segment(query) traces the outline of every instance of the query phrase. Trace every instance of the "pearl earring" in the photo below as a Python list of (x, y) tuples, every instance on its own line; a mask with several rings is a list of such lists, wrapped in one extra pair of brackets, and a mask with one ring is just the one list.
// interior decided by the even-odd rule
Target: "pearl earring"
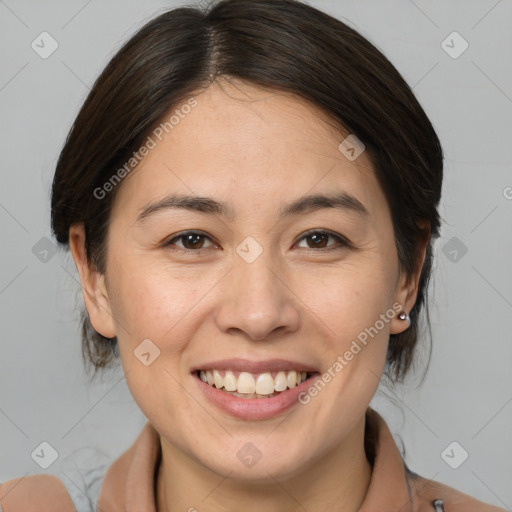
[(402, 320), (410, 321), (410, 318), (408, 314), (404, 311), (403, 311), (399, 313), (398, 317), (401, 321)]

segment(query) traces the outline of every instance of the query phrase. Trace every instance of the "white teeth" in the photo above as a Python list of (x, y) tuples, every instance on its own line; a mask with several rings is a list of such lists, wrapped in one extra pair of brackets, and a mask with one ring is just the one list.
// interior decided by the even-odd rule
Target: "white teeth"
[(232, 392), (237, 390), (237, 379), (234, 375), (233, 372), (228, 370), (225, 375), (224, 380), (224, 387), (226, 391), (232, 391)]
[(258, 394), (270, 394), (274, 392), (274, 381), (270, 373), (264, 373), (259, 375), (258, 376), (256, 381), (255, 392)]
[(232, 370), (226, 370), (223, 378), (219, 370), (201, 370), (199, 375), (201, 380), (218, 389), (222, 388), (236, 396), (240, 395), (246, 397), (262, 397), (274, 396), (275, 393), (284, 391), (288, 388), (292, 388), (298, 385), (307, 378), (307, 372), (287, 371), (278, 371), (274, 379), (269, 371), (257, 375), (256, 378), (250, 372), (240, 372), (237, 380)]
[(215, 387), (219, 388), (223, 386), (223, 378), (219, 372), (218, 370), (214, 370), (213, 373)]
[(278, 372), (275, 378), (275, 390), (278, 391), (283, 391), (287, 389), (287, 380), (286, 373), (283, 371), (279, 371), (281, 372)]
[(251, 373), (245, 372), (241, 372), (238, 379), (237, 388), (237, 392), (242, 393), (255, 393), (255, 381)]

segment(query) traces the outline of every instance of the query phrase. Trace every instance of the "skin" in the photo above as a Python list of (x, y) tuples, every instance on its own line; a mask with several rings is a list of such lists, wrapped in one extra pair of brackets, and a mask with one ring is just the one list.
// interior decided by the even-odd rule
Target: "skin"
[[(389, 208), (366, 153), (350, 162), (337, 148), (345, 137), (322, 112), (296, 96), (220, 79), (195, 96), (198, 103), (121, 184), (114, 204), (109, 232), (105, 275), (95, 270), (85, 258), (83, 225), (70, 228), (70, 247), (80, 275), (85, 303), (94, 328), (105, 336), (117, 336), (123, 368), (133, 398), (161, 436), (162, 458), (157, 480), (157, 511), (198, 509), (260, 511), (357, 511), (365, 496), (372, 473), (364, 451), (364, 414), (377, 388), (384, 367), (389, 334), (405, 331), (409, 324), (394, 317), (307, 406), (298, 404), (272, 419), (245, 422), (219, 410), (203, 396), (189, 370), (196, 364), (221, 358), (242, 357), (251, 359), (288, 358), (311, 364), (323, 373), (349, 348), (353, 340), (397, 302), (408, 312), (414, 304), (422, 260), (415, 275), (407, 276), (400, 271)], [(138, 223), (137, 216), (146, 205), (173, 192), (205, 196), (229, 203), (236, 215), (232, 218), (179, 209), (162, 210)], [(369, 212), (366, 216), (352, 211), (326, 208), (277, 220), (279, 207), (304, 195), (335, 190), (355, 196)], [(250, 235), (262, 246), (263, 253), (250, 265), (236, 253), (237, 246)], [(162, 351), (150, 366), (144, 366), (132, 352), (147, 337)], [(250, 441), (263, 453), (257, 464), (248, 468), (237, 457), (237, 451)], [(331, 237), (312, 238), (303, 234), (309, 230), (328, 230), (350, 240), (349, 248)], [(207, 236), (192, 243), (175, 237), (186, 230), (198, 230)]]

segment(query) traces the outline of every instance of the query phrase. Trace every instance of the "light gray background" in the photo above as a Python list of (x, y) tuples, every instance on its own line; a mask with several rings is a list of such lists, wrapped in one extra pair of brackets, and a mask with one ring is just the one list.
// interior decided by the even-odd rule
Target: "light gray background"
[[(385, 417), (399, 444), (402, 440), (407, 450), (406, 463), (417, 473), (450, 485), (487, 502), (512, 509), (512, 342), (512, 187), (511, 156), (512, 126), (512, 2), (508, 0), (413, 1), (409, 0), (319, 0), (310, 2), (355, 27), (384, 51), (415, 91), (440, 136), (447, 157), (441, 212), (445, 221), (436, 250), (436, 267), (432, 294), (433, 356), (425, 383), (418, 389), (418, 377), (389, 394), (398, 407), (379, 393), (373, 404)], [(76, 306), (82, 302), (72, 259), (60, 252), (42, 261), (31, 250), (42, 237), (50, 237), (49, 198), (55, 163), (68, 131), (95, 78), (124, 41), (151, 17), (184, 2), (162, 1), (26, 1), (0, 0), (1, 102), (0, 134), (1, 162), (0, 219), (2, 232), (0, 278), (1, 334), (0, 481), (29, 474), (46, 472), (62, 476), (75, 456), (86, 459), (100, 450), (108, 463), (130, 446), (146, 421), (131, 398), (120, 370), (109, 373), (89, 387), (82, 368)], [(30, 454), (42, 441), (48, 441), (60, 456), (47, 470), (39, 468)], [(48, 31), (60, 46), (48, 59), (42, 59), (30, 46), (42, 31)], [(440, 454), (455, 439), (470, 455), (458, 469), (450, 468)], [(444, 51), (440, 43), (455, 30), (469, 43), (469, 48), (455, 60)], [(455, 236), (469, 249), (456, 263), (446, 243)]]

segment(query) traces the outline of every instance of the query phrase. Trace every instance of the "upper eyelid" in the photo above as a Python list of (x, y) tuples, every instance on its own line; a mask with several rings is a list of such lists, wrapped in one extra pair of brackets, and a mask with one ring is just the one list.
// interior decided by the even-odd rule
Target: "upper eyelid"
[(194, 230), (189, 230), (180, 233), (164, 240), (162, 245), (165, 247), (166, 246), (171, 244), (171, 242), (178, 240), (188, 235), (199, 235), (209, 239), (213, 244), (217, 244), (217, 242), (209, 235), (200, 231)]
[(318, 228), (314, 228), (309, 230), (308, 230), (302, 234), (302, 236), (297, 240), (301, 240), (307, 236), (317, 233), (325, 234), (333, 237), (348, 241), (343, 235), (339, 234), (327, 229)]
[[(298, 239), (296, 243), (300, 242), (306, 237), (312, 234), (319, 233), (327, 235), (339, 240), (338, 244), (340, 243), (348, 247), (353, 247), (351, 242), (344, 236), (326, 229), (317, 228), (313, 229), (307, 231)], [(308, 248), (311, 250), (315, 250), (316, 249)], [(330, 249), (328, 248), (322, 248), (325, 249)]]

